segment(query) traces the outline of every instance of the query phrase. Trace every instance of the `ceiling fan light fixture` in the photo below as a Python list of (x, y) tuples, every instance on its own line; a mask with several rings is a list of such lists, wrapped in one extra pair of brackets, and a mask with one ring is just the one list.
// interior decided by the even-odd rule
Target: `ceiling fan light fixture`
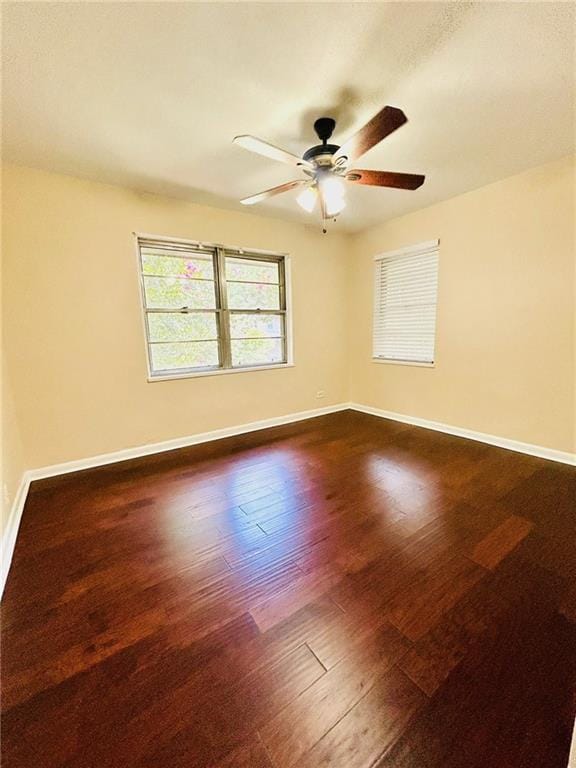
[(342, 179), (337, 176), (331, 174), (325, 176), (319, 182), (324, 200), (327, 217), (333, 217), (339, 214), (346, 206), (345, 191), (345, 185)]
[(306, 212), (311, 213), (316, 205), (318, 196), (317, 191), (314, 187), (308, 186), (297, 196), (296, 201)]

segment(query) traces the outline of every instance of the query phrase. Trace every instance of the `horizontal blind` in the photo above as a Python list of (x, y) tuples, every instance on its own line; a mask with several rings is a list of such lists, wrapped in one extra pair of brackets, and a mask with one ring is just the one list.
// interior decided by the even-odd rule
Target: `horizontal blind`
[(434, 242), (411, 248), (404, 253), (397, 253), (378, 257), (375, 263), (375, 288), (373, 342), (373, 357), (377, 359), (426, 363), (434, 363), (438, 268), (438, 243)]

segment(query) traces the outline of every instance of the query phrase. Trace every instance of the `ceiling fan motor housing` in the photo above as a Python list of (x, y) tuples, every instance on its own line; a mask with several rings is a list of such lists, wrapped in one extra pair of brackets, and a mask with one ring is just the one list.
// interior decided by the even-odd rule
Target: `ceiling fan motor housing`
[(310, 148), (304, 153), (303, 157), (304, 161), (313, 162), (317, 165), (332, 165), (332, 161), (333, 155), (341, 148), (337, 145), (327, 144), (320, 144)]
[(325, 117), (321, 117), (314, 122), (314, 129), (322, 143), (322, 144), (311, 147), (303, 154), (303, 159), (320, 166), (332, 165), (332, 156), (341, 148), (337, 145), (327, 143), (334, 130), (336, 123), (333, 118)]

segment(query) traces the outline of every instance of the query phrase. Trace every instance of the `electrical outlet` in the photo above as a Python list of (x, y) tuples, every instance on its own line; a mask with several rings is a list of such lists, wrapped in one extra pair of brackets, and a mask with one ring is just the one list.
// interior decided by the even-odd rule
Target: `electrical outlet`
[(318, 390), (316, 393), (316, 399), (320, 399), (325, 397), (325, 391), (323, 390)]

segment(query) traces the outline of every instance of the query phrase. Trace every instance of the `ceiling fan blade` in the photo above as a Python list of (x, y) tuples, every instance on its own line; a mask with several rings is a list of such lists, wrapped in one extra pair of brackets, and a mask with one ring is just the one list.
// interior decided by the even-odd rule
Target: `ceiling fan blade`
[(252, 205), (260, 202), (266, 199), (290, 190), (299, 186), (309, 183), (307, 179), (300, 180), (295, 180), (264, 191), (240, 200), (243, 205)]
[(233, 142), (247, 150), (281, 162), (299, 167), (311, 169), (313, 166), (309, 163), (301, 158), (293, 154), (256, 137), (249, 135), (242, 135), (234, 137)]
[(418, 188), (424, 183), (425, 175), (401, 173), (371, 170), (360, 170), (352, 169), (346, 175), (347, 181), (359, 184), (414, 190)]
[(407, 118), (401, 109), (387, 105), (353, 136), (340, 147), (335, 157), (345, 156), (351, 161), (356, 159), (365, 153), (402, 125), (407, 122)]

